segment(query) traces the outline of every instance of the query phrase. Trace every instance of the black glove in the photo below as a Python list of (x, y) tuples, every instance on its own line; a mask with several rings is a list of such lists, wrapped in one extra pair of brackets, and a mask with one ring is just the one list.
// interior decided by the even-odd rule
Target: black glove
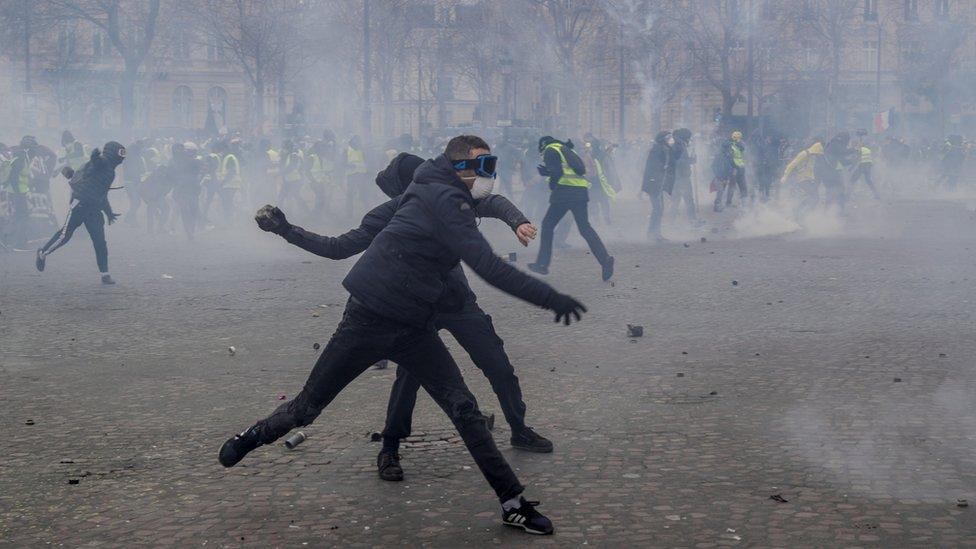
[(562, 322), (566, 325), (570, 325), (571, 321), (571, 316), (575, 316), (576, 321), (580, 321), (582, 313), (587, 311), (586, 307), (575, 299), (567, 295), (558, 293), (554, 293), (550, 300), (547, 308), (555, 312), (555, 322)]
[(275, 206), (266, 205), (259, 209), (255, 216), (255, 220), (260, 228), (265, 231), (274, 233), (282, 236), (290, 230), (291, 226), (288, 222), (283, 212)]
[(106, 212), (107, 221), (109, 225), (112, 225), (120, 216), (121, 215), (113, 212)]
[(545, 166), (540, 164), (537, 167), (538, 174), (544, 177), (549, 177), (550, 175), (548, 170)]
[(69, 180), (72, 179), (72, 178), (75, 173), (75, 171), (69, 166), (63, 166), (60, 172), (62, 176)]

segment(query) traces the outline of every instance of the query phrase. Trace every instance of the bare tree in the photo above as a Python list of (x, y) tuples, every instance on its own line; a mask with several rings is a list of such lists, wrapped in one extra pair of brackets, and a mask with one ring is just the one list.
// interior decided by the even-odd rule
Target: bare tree
[[(151, 54), (159, 29), (164, 23), (162, 0), (142, 0), (138, 1), (118, 0), (47, 0), (50, 6), (57, 10), (59, 18), (67, 20), (80, 20), (85, 21), (104, 32), (109, 42), (122, 58), (124, 66), (118, 81), (121, 112), (121, 128), (132, 129), (135, 121), (135, 86), (140, 77), (140, 73)], [(171, 14), (173, 10), (164, 10)]]

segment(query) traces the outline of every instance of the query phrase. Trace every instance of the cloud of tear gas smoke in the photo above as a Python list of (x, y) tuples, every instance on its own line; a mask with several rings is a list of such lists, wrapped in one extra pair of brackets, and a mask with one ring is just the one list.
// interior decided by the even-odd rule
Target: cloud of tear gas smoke
[[(976, 413), (971, 392), (957, 383), (945, 382), (930, 394), (913, 397), (910, 413), (903, 402), (889, 400), (851, 399), (847, 406), (804, 403), (784, 415), (780, 428), (787, 432), (788, 446), (794, 448), (810, 464), (827, 473), (835, 484), (846, 487), (848, 494), (882, 498), (887, 497), (943, 500), (964, 497), (976, 488), (971, 481), (964, 481), (972, 465), (972, 434), (976, 428)], [(894, 470), (902, 472), (895, 477), (889, 473)]]

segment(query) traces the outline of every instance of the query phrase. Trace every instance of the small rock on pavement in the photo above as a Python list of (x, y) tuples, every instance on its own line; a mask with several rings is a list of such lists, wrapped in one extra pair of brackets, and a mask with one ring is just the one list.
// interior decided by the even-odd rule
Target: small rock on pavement
[(236, 348), (235, 346), (232, 346), (228, 347), (228, 352), (230, 356), (234, 356), (236, 353)]
[(316, 318), (320, 316), (318, 312), (313, 312), (312, 315), (312, 317)]
[(944, 353), (939, 353), (939, 357), (941, 358), (945, 358), (948, 356)]
[(717, 391), (711, 391), (708, 395), (715, 396), (718, 394)]
[(70, 485), (75, 485), (79, 484), (80, 480), (78, 479), (68, 479), (68, 482), (66, 482)]
[(627, 331), (628, 337), (643, 337), (643, 326), (637, 325), (633, 325), (627, 324)]
[(676, 374), (676, 377), (680, 377), (678, 378), (684, 377), (685, 374), (680, 372)]
[(25, 425), (32, 426), (30, 425), (35, 425), (35, 424), (34, 420), (30, 419), (29, 419), (25, 421)]
[(320, 349), (320, 344), (316, 342), (316, 343), (313, 344), (313, 349), (316, 350)]
[(780, 494), (774, 494), (769, 497), (769, 499), (782, 503), (787, 503), (790, 501), (786, 499)]
[(700, 240), (701, 243), (706, 243), (707, 241), (706, 237), (701, 237)]
[(902, 379), (898, 377), (895, 377), (893, 380), (893, 382), (898, 383), (902, 381)]
[(969, 506), (967, 499), (963, 499), (959, 498), (961, 499), (957, 499), (956, 506), (964, 508)]
[(737, 280), (733, 280), (732, 283), (733, 286), (737, 286), (738, 285), (738, 281)]
[(689, 248), (690, 246), (690, 244), (689, 243), (685, 243), (682, 245), (686, 248)]
[(286, 395), (282, 394), (281, 393), (278, 397), (278, 400), (286, 400)]

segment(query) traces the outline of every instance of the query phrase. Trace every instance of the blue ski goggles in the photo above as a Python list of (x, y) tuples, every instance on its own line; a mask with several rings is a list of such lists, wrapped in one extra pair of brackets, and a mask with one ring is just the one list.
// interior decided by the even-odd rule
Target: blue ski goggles
[(453, 168), (458, 171), (469, 170), (474, 170), (480, 176), (484, 177), (495, 178), (496, 174), (497, 157), (492, 155), (481, 155), (473, 159), (469, 159), (454, 161)]

